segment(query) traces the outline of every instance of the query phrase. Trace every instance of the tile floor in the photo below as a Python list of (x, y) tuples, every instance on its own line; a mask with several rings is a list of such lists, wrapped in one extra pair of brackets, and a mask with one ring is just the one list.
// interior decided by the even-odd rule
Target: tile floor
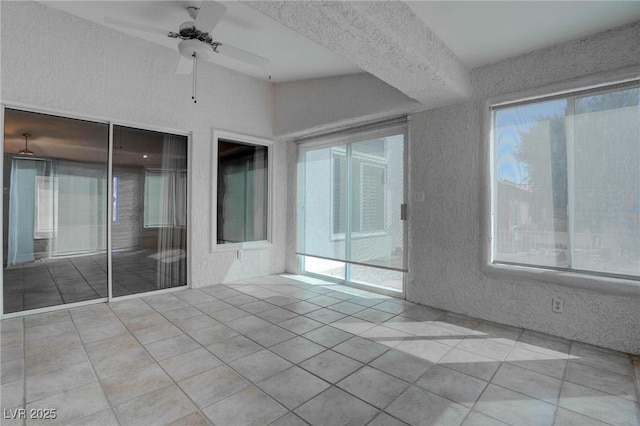
[[(640, 417), (638, 402), (640, 363), (626, 354), (459, 315), (302, 277), (270, 276), (227, 285), (218, 285), (1, 321), (2, 424), (138, 425), (343, 425), (501, 425), (505, 424), (558, 425), (639, 425)], [(13, 419), (18, 408), (25, 408), (27, 416), (55, 408), (55, 420)]]

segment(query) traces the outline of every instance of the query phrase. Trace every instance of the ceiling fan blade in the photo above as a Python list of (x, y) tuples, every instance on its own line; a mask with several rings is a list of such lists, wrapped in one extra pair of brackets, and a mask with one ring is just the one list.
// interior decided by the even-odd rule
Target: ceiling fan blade
[(203, 32), (210, 33), (218, 23), (226, 11), (226, 7), (218, 2), (208, 0), (204, 0), (201, 5), (198, 11), (194, 24), (197, 29)]
[(179, 74), (191, 74), (193, 71), (193, 59), (190, 59), (183, 56), (181, 56), (177, 66), (176, 73)]
[(221, 44), (214, 50), (218, 53), (238, 60), (256, 66), (263, 67), (268, 66), (269, 60), (260, 56), (254, 54), (232, 46), (224, 44)]
[(171, 32), (166, 30), (165, 30), (154, 27), (136, 23), (134, 23), (117, 19), (108, 17), (105, 17), (104, 19), (106, 23), (107, 23), (125, 28), (133, 29), (161, 35), (166, 36)]

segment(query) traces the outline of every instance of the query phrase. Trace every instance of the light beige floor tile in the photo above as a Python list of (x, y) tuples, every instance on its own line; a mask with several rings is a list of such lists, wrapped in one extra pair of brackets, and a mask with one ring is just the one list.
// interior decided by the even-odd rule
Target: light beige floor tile
[(203, 314), (200, 311), (192, 306), (187, 306), (179, 308), (161, 313), (166, 319), (174, 323), (183, 320)]
[(167, 323), (133, 331), (134, 336), (143, 344), (151, 343), (159, 340), (163, 340), (172, 337), (178, 336), (185, 333), (184, 332), (171, 323)]
[(134, 332), (139, 330), (162, 325), (171, 324), (168, 320), (152, 309), (151, 311), (143, 314), (122, 319), (123, 324), (131, 331)]
[(0, 386), (0, 395), (1, 409), (4, 410), (19, 407), (23, 407), (25, 403), (24, 398), (24, 380), (19, 379), (9, 382), (2, 382)]
[(260, 345), (243, 336), (237, 336), (216, 342), (206, 347), (211, 352), (217, 357), (226, 363), (231, 362), (235, 360), (259, 351), (263, 349)]
[(31, 403), (26, 406), (28, 414), (31, 409), (56, 409), (56, 419), (36, 419), (27, 421), (27, 425), (54, 425), (63, 424), (79, 418), (88, 416), (108, 408), (110, 408), (102, 390), (97, 382), (68, 390)]
[(332, 322), (331, 326), (356, 335), (360, 335), (370, 329), (376, 326), (378, 324), (354, 317), (346, 317), (339, 320)]
[(256, 387), (250, 387), (208, 407), (204, 410), (204, 414), (216, 424), (234, 426), (234, 425), (257, 426), (266, 425), (283, 416), (287, 413), (287, 410), (265, 394)]
[(458, 344), (456, 348), (479, 354), (489, 358), (495, 359), (499, 361), (504, 361), (511, 350), (512, 346), (487, 339), (477, 336), (470, 336)]
[(454, 348), (441, 359), (438, 363), (455, 370), (481, 379), (486, 381), (490, 380), (501, 365), (499, 361), (476, 354)]
[(565, 380), (573, 383), (592, 388), (624, 398), (629, 399), (633, 401), (637, 401), (636, 391), (633, 377), (622, 375), (609, 371), (576, 362), (569, 361)]
[(519, 392), (532, 397), (540, 399), (551, 404), (557, 404), (562, 385), (562, 381), (558, 379), (508, 364), (503, 364), (493, 378), (491, 382), (504, 387)]
[(287, 309), (300, 315), (304, 315), (309, 313), (313, 311), (319, 310), (321, 308), (319, 306), (305, 301), (302, 301), (294, 303), (288, 305), (284, 305), (283, 308)]
[(251, 315), (251, 316), (246, 317), (231, 321), (225, 324), (229, 327), (242, 334), (246, 334), (250, 332), (262, 329), (271, 325), (272, 324), (256, 316)]
[(440, 361), (444, 356), (452, 350), (452, 347), (428, 340), (424, 340), (417, 338), (419, 339), (407, 339), (395, 347), (398, 350), (409, 354), (433, 363)]
[(290, 339), (297, 335), (276, 325), (270, 325), (270, 326), (254, 331), (247, 333), (246, 336), (247, 337), (263, 346), (268, 347), (272, 346)]
[(378, 414), (378, 410), (372, 406), (363, 402), (343, 391), (335, 387), (331, 387), (322, 393), (298, 408), (294, 412), (304, 420), (313, 425), (323, 426), (344, 425), (359, 426), (367, 424), (374, 416)]
[(357, 336), (334, 347), (333, 350), (354, 359), (364, 363), (368, 363), (389, 350), (389, 348), (378, 343)]
[(201, 347), (201, 345), (190, 337), (187, 335), (184, 334), (162, 340), (156, 341), (152, 343), (145, 345), (146, 350), (158, 361), (178, 355), (182, 353), (189, 352)]
[(507, 362), (513, 365), (560, 379), (563, 379), (568, 361), (562, 357), (558, 357), (556, 354), (536, 352), (521, 348), (516, 345), (509, 354), (506, 359)]
[(477, 378), (453, 370), (440, 365), (435, 365), (425, 372), (426, 373), (415, 382), (415, 385), (429, 391), (468, 407), (472, 407), (487, 385), (488, 383)]
[(571, 342), (565, 339), (528, 330), (525, 330), (516, 344), (516, 347), (531, 351), (552, 355), (554, 359), (567, 358), (571, 346)]
[(433, 363), (398, 350), (392, 349), (374, 360), (369, 365), (378, 369), (408, 382), (412, 383), (425, 373), (433, 364)]
[(460, 425), (467, 414), (468, 409), (454, 402), (416, 387), (412, 386), (391, 404), (385, 411), (407, 423), (413, 425)]
[(323, 323), (307, 318), (303, 316), (297, 316), (297, 317), (286, 320), (278, 323), (279, 326), (288, 330), (296, 334), (303, 334), (315, 329), (323, 326)]
[(355, 336), (352, 335), (352, 334), (339, 329), (334, 328), (330, 326), (323, 326), (313, 330), (303, 335), (305, 338), (328, 348), (335, 346)]
[(229, 366), (231, 367), (253, 383), (259, 382), (291, 367), (293, 365), (288, 361), (267, 350), (262, 350), (230, 363)]
[(382, 412), (371, 421), (367, 426), (406, 426), (407, 424), (395, 418), (384, 412)]
[(637, 404), (631, 401), (604, 393), (600, 391), (575, 384), (569, 382), (565, 382), (562, 389), (559, 405), (562, 407), (584, 415), (607, 423), (616, 424), (635, 425), (640, 424), (640, 412)]
[(465, 420), (462, 424), (462, 426), (507, 426), (507, 424), (476, 411), (472, 411)]
[(334, 322), (346, 317), (348, 315), (326, 308), (321, 308), (316, 305), (314, 305), (317, 309), (307, 313), (304, 316), (313, 320), (327, 324)]
[(353, 314), (353, 316), (371, 322), (378, 324), (384, 323), (396, 315), (389, 313), (374, 309), (375, 308), (366, 308), (368, 309), (361, 310)]
[(121, 374), (104, 379), (101, 383), (104, 390), (111, 404), (115, 406), (154, 390), (162, 388), (172, 384), (171, 378), (156, 364), (151, 364), (141, 368), (129, 370)]
[(294, 366), (271, 377), (257, 384), (261, 389), (287, 408), (293, 409), (317, 395), (329, 387), (329, 383), (326, 382), (298, 367)]
[(329, 306), (329, 309), (339, 312), (346, 315), (352, 315), (365, 309), (366, 308), (358, 304), (352, 303), (345, 300), (339, 303), (333, 304)]
[(604, 426), (608, 423), (604, 423), (597, 420), (593, 419), (563, 408), (558, 408), (555, 419), (554, 426)]
[(305, 360), (325, 350), (324, 347), (299, 336), (271, 347), (270, 350), (291, 362), (296, 364)]
[(327, 350), (300, 363), (299, 366), (314, 374), (331, 383), (335, 383), (342, 379), (364, 365), (359, 362), (331, 350)]
[(181, 418), (169, 424), (169, 426), (214, 426), (206, 417), (202, 412), (198, 411)]
[(120, 426), (115, 415), (111, 409), (106, 409), (99, 412), (90, 415), (85, 417), (79, 418), (69, 423), (66, 423), (65, 426)]
[(28, 403), (56, 394), (84, 385), (98, 381), (88, 360), (86, 361), (71, 365), (54, 370), (50, 370), (39, 374), (31, 375), (26, 377), (26, 401)]
[(145, 394), (139, 397), (119, 405), (114, 408), (117, 417), (121, 425), (125, 426), (129, 425), (133, 426), (163, 424), (170, 423), (191, 413), (198, 410), (193, 404), (176, 385), (171, 385)]
[(195, 340), (202, 345), (205, 346), (234, 337), (239, 335), (239, 333), (232, 329), (222, 324), (218, 324), (210, 327), (202, 328), (191, 331), (188, 334)]
[(201, 408), (223, 399), (249, 386), (248, 382), (238, 374), (230, 368), (226, 366), (220, 366), (204, 372), (181, 381), (178, 384), (191, 399)]
[(285, 309), (281, 307), (275, 307), (269, 310), (263, 311), (255, 315), (265, 320), (275, 324), (279, 323), (283, 321), (298, 317), (298, 314), (290, 310)]
[(217, 310), (214, 312), (207, 312), (211, 317), (217, 320), (222, 323), (227, 323), (227, 322), (242, 318), (250, 315), (249, 313), (241, 309), (234, 307), (230, 305), (232, 307), (222, 310)]
[(214, 368), (220, 366), (222, 362), (205, 349), (201, 348), (161, 361), (160, 364), (171, 377), (176, 381), (180, 381), (184, 379)]
[(286, 415), (282, 417), (274, 422), (269, 425), (271, 426), (306, 426), (309, 424), (304, 421), (294, 414), (290, 412)]
[(622, 355), (619, 353), (612, 353), (604, 350), (596, 349), (588, 345), (574, 343), (571, 348), (570, 357), (571, 361), (584, 364), (625, 375), (631, 376), (633, 373), (633, 367), (630, 359), (628, 355)]
[(410, 339), (411, 335), (396, 329), (386, 327), (383, 325), (378, 325), (360, 334), (360, 336), (392, 348), (399, 345), (406, 340), (413, 340), (415, 339)]
[(365, 366), (339, 382), (337, 386), (351, 394), (381, 409), (385, 408), (410, 386), (410, 384), (369, 366)]
[(509, 424), (533, 425), (552, 425), (556, 408), (554, 405), (546, 403), (538, 399), (532, 398), (525, 395), (496, 385), (490, 384), (485, 391), (476, 404), (473, 409)]
[(193, 331), (221, 324), (218, 321), (212, 318), (205, 314), (199, 313), (201, 314), (174, 322), (174, 324), (179, 328), (185, 332), (189, 333)]

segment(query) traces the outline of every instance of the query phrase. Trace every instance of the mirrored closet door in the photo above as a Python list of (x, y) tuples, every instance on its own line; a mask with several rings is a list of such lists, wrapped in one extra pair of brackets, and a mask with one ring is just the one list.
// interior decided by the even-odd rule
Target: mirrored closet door
[[(4, 112), (3, 223), (3, 313), (7, 314), (109, 298), (109, 284), (114, 297), (187, 285), (187, 137), (90, 121), (6, 108)], [(113, 156), (109, 152), (110, 126), (113, 130)], [(112, 275), (108, 275), (110, 258)]]

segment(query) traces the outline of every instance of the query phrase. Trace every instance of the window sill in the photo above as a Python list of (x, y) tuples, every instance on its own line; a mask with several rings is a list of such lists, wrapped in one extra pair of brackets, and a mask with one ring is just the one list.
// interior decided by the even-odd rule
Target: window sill
[(540, 268), (529, 266), (512, 265), (491, 263), (485, 264), (485, 272), (492, 278), (504, 280), (504, 279), (519, 280), (532, 280), (548, 284), (565, 286), (574, 289), (587, 290), (607, 295), (622, 296), (640, 296), (640, 282), (634, 280), (628, 279), (596, 275), (581, 272), (571, 271), (563, 271)]
[(273, 247), (272, 243), (266, 240), (264, 241), (258, 241), (238, 243), (218, 244), (214, 244), (213, 252), (228, 252), (242, 250), (248, 251), (269, 249)]
[[(353, 233), (351, 239), (362, 239), (369, 238), (384, 237), (389, 233), (386, 231), (371, 231), (369, 232), (365, 232)], [(345, 234), (334, 234), (329, 240), (333, 242), (338, 241), (345, 241)]]

